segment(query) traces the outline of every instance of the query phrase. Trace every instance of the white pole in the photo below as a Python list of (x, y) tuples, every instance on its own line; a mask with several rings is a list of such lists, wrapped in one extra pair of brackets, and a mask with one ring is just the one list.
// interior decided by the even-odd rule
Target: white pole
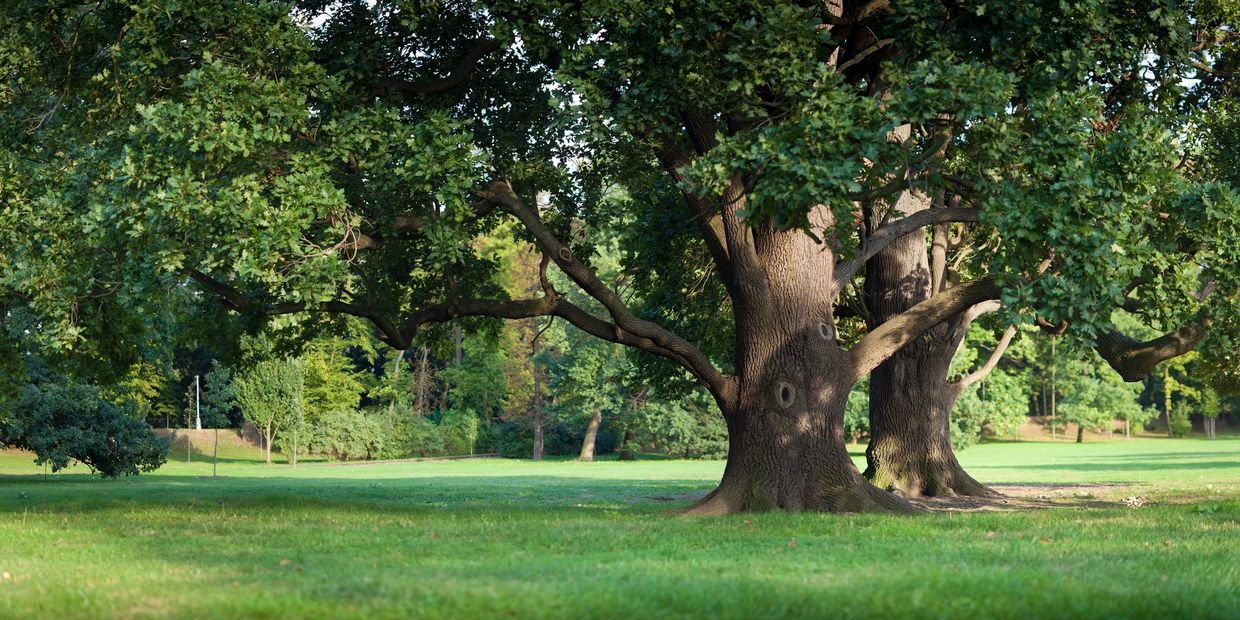
[(200, 411), (200, 376), (195, 374), (195, 398), (196, 414), (195, 425), (197, 430), (202, 430)]

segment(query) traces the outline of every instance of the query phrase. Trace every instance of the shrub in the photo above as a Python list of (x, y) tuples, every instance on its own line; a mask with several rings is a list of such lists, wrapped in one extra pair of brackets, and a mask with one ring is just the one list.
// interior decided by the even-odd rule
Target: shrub
[(444, 441), (438, 426), (428, 418), (411, 410), (402, 414), (398, 409), (393, 415), (388, 426), (392, 444), (400, 450), (400, 458), (436, 456), (443, 455), (445, 451)]
[(465, 455), (474, 453), (479, 431), (478, 417), (470, 410), (449, 410), (444, 412), (439, 427), (444, 449), (448, 455)]
[(1170, 434), (1174, 437), (1184, 437), (1190, 434), (1191, 430), (1191, 422), (1189, 416), (1189, 408), (1185, 402), (1171, 408), (1170, 417)]
[(77, 383), (25, 384), (14, 403), (5, 423), (0, 423), (0, 444), (30, 450), (36, 454), (36, 464), (49, 463), (55, 472), (67, 466), (70, 460), (80, 461), (102, 476), (113, 478), (157, 469), (166, 461), (170, 440), (158, 437), (138, 415), (130, 402), (120, 406), (105, 401), (97, 388)]
[(310, 448), (313, 452), (326, 455), (337, 460), (358, 460), (380, 458), (389, 439), (383, 420), (357, 411), (336, 411), (321, 415), (314, 425)]

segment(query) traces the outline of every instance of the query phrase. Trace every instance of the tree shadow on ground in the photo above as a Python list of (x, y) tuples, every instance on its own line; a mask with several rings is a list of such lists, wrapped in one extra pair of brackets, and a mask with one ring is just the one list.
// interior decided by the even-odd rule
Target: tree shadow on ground
[(1063, 471), (1098, 472), (1112, 471), (1121, 472), (1167, 470), (1235, 469), (1238, 461), (1230, 460), (1201, 462), (1163, 463), (1146, 463), (1142, 458), (1115, 462), (1077, 461), (1045, 464), (1021, 465), (972, 465), (969, 470), (1040, 470)]

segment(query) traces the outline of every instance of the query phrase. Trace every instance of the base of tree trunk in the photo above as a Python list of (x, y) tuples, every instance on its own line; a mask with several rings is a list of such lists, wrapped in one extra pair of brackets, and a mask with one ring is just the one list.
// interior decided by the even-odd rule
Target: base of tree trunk
[(815, 488), (808, 488), (792, 495), (773, 495), (765, 485), (755, 486), (738, 481), (734, 482), (723, 481), (716, 489), (684, 511), (686, 515), (701, 516), (716, 516), (750, 512), (767, 512), (779, 510), (791, 512), (824, 512), (839, 513), (884, 512), (906, 514), (922, 512), (921, 509), (904, 499), (875, 487), (858, 476), (856, 484), (819, 486)]
[(869, 464), (864, 475), (873, 485), (908, 498), (965, 496), (970, 497), (999, 497), (1003, 495), (974, 479), (960, 466), (949, 444), (932, 448), (916, 443), (907, 442), (898, 447), (915, 449), (892, 449), (883, 442), (872, 441), (867, 450), (867, 460)]
[(792, 434), (783, 434), (783, 442), (766, 442), (767, 437), (745, 437), (746, 433), (739, 437), (733, 435), (724, 474), (717, 488), (685, 511), (691, 515), (722, 515), (749, 512), (785, 511), (792, 512), (810, 511), (843, 513), (860, 512), (914, 513), (922, 510), (907, 500), (872, 485), (862, 477), (849, 456), (840, 433), (834, 441), (831, 434), (815, 437), (803, 435), (792, 440)]

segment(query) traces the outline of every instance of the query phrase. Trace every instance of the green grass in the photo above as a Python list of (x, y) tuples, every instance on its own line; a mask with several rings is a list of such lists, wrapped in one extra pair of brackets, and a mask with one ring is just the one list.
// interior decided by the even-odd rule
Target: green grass
[[(316, 464), (264, 466), (254, 451), (231, 447), (221, 454), (220, 479), (210, 479), (210, 463), (174, 461), (151, 476), (103, 482), (79, 470), (46, 476), (24, 456), (0, 453), (0, 574), (0, 618), (151, 617), (842, 617), (1240, 617), (1240, 440), (1135, 440), (1092, 443), (993, 443), (964, 450), (960, 459), (982, 482), (1034, 486), (1065, 506), (1047, 510), (927, 514), (914, 516), (771, 514), (702, 519), (678, 516), (672, 511), (711, 488), (723, 468), (720, 462), (651, 460), (628, 463), (527, 462), (491, 460), (347, 466)], [(1152, 502), (1136, 510), (1107, 503), (1132, 494)], [(1090, 485), (1087, 500), (1074, 485)]]

